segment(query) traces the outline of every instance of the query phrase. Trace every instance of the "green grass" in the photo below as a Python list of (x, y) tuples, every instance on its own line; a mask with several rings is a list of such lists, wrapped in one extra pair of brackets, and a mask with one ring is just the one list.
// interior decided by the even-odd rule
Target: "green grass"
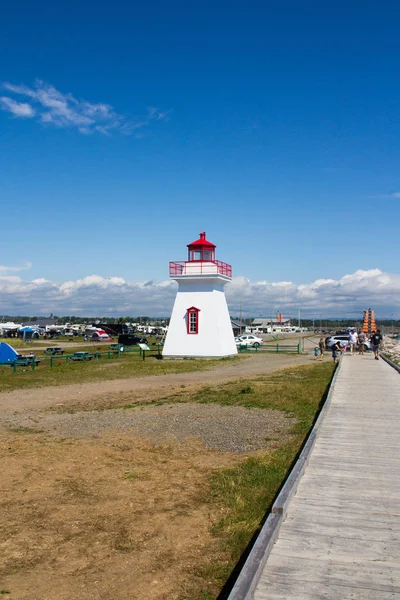
[[(253, 537), (259, 530), (266, 514), (284, 481), (312, 426), (327, 392), (334, 370), (334, 364), (330, 362), (292, 367), (276, 371), (265, 377), (246, 379), (211, 387), (205, 387), (194, 393), (183, 390), (153, 401), (155, 405), (186, 402), (240, 406), (250, 408), (279, 410), (296, 419), (296, 423), (282, 442), (274, 438), (273, 450), (260, 452), (244, 460), (235, 467), (214, 472), (210, 479), (209, 489), (203, 492), (203, 501), (209, 503), (214, 513), (223, 514), (211, 530), (226, 557), (225, 561), (199, 565), (197, 575), (206, 581), (212, 581), (210, 589), (221, 589)], [(123, 406), (127, 409), (140, 406), (142, 402)], [(197, 595), (192, 600), (200, 600), (205, 596)], [(216, 595), (209, 595), (211, 600), (215, 599)], [(201, 593), (212, 594), (204, 589)]]
[(133, 472), (126, 472), (122, 477), (122, 479), (127, 480), (137, 479), (139, 475)]
[(384, 352), (384, 355), (390, 360), (394, 363), (400, 366), (400, 360), (396, 358), (396, 357), (392, 355), (388, 352)]
[[(215, 386), (207, 386), (193, 393), (182, 387), (177, 393), (155, 400), (154, 404), (191, 402), (278, 410), (296, 419), (296, 423), (282, 440), (274, 438), (269, 450), (259, 452), (241, 460), (234, 467), (214, 470), (209, 478), (209, 485), (204, 487), (195, 500), (207, 506), (214, 519), (211, 532), (218, 549), (211, 560), (205, 555), (193, 571), (193, 589), (181, 599), (204, 600), (215, 600), (239, 561), (246, 551), (253, 537), (257, 534), (276, 495), (283, 483), (315, 419), (334, 371), (334, 364), (329, 361), (281, 369), (263, 377), (249, 378)], [(137, 356), (127, 354), (119, 358), (60, 366), (53, 369), (40, 366), (37, 370), (14, 373), (0, 369), (0, 386), (5, 389), (4, 382), (12, 383), (17, 382), (18, 387), (50, 385), (145, 375), (206, 369), (222, 362), (213, 360), (161, 361), (151, 359), (144, 362)], [(71, 478), (57, 480), (61, 491), (69, 497), (86, 500), (90, 493), (84, 481)], [(133, 543), (126, 531), (122, 530), (115, 539), (114, 549), (120, 552), (129, 552)], [(133, 470), (120, 473), (121, 479), (133, 482), (143, 476)], [(124, 408), (140, 406), (143, 402), (137, 402)], [(222, 359), (237, 362), (242, 358)], [(20, 428), (25, 433), (30, 433), (29, 428)]]
[[(283, 411), (287, 414), (296, 418), (297, 422), (280, 446), (272, 450), (260, 452), (244, 460), (235, 467), (216, 471), (210, 476), (210, 489), (204, 492), (204, 501), (209, 502), (214, 514), (222, 515), (212, 527), (212, 533), (218, 542), (225, 560), (215, 561), (211, 564), (203, 563), (198, 566), (197, 575), (210, 583), (208, 591), (210, 599), (214, 600), (232, 572), (235, 566), (245, 552), (251, 540), (259, 531), (267, 513), (301, 448), (325, 398), (334, 370), (334, 365), (329, 362), (317, 364), (300, 366), (277, 371), (269, 376), (237, 383), (204, 389), (185, 398), (179, 396), (175, 401), (188, 401), (273, 409)], [(197, 595), (192, 600), (200, 600), (203, 596)]]
[(33, 344), (28, 344), (21, 339), (15, 338), (1, 338), (0, 336), (0, 342), (6, 343), (15, 348), (25, 348), (29, 350)]
[[(159, 405), (177, 402), (181, 403), (186, 402), (209, 404), (214, 403), (229, 406), (241, 406), (249, 408), (265, 408), (283, 411), (297, 419), (297, 423), (293, 432), (306, 435), (322, 397), (334, 370), (334, 365), (330, 362), (314, 364), (290, 367), (278, 370), (267, 376), (252, 379), (248, 378), (211, 387), (207, 386), (196, 392), (192, 393), (185, 390), (154, 400), (153, 404)], [(141, 402), (120, 406), (127, 409), (139, 406)], [(150, 402), (146, 402), (147, 407)]]
[(112, 354), (110, 359), (104, 356), (98, 360), (93, 360), (86, 362), (71, 362), (66, 366), (65, 357), (54, 360), (53, 369), (49, 367), (50, 362), (47, 356), (33, 372), (30, 367), (18, 367), (15, 374), (10, 366), (0, 366), (0, 391), (7, 391), (24, 388), (34, 388), (48, 386), (57, 386), (88, 382), (95, 382), (125, 378), (131, 378), (149, 375), (158, 375), (206, 370), (216, 365), (229, 361), (235, 361), (242, 360), (238, 357), (206, 360), (197, 359), (179, 360), (158, 360), (154, 357), (147, 357), (144, 362), (138, 353), (121, 353), (120, 357), (116, 354)]

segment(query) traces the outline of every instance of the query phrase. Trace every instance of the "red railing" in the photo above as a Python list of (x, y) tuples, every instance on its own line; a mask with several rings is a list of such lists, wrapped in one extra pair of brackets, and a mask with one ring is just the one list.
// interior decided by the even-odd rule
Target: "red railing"
[(207, 274), (219, 274), (232, 277), (232, 267), (228, 264), (217, 260), (204, 262), (202, 261), (176, 261), (170, 262), (170, 276)]

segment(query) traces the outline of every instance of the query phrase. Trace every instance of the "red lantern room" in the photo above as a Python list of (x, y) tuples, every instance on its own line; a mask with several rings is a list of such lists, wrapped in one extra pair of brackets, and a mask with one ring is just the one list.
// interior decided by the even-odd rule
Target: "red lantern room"
[(209, 277), (215, 275), (222, 276), (230, 279), (232, 276), (232, 266), (215, 259), (215, 251), (216, 245), (210, 242), (206, 238), (206, 233), (202, 232), (197, 240), (187, 245), (188, 249), (188, 261), (176, 261), (170, 262), (170, 276), (174, 278), (181, 277), (185, 278), (203, 276)]
[(215, 261), (215, 248), (217, 247), (206, 239), (206, 232), (201, 232), (199, 239), (187, 245), (188, 249), (188, 262), (206, 261), (211, 262)]

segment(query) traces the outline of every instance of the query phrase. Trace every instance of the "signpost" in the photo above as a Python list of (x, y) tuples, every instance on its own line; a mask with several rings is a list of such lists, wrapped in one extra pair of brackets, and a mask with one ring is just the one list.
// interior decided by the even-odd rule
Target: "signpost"
[(147, 344), (143, 343), (139, 343), (138, 346), (140, 347), (143, 358), (143, 362), (145, 359), (145, 351), (151, 351), (151, 349)]

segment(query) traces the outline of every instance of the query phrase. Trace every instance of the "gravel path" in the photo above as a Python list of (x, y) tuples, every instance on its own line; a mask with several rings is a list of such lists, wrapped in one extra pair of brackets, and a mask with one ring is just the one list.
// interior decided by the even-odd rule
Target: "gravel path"
[[(129, 434), (146, 439), (156, 444), (184, 443), (191, 439), (198, 440), (207, 447), (227, 452), (242, 453), (252, 452), (269, 446), (286, 435), (296, 420), (279, 411), (261, 409), (201, 404), (184, 403), (157, 405), (142, 405), (132, 408), (112, 408), (114, 401), (120, 406), (125, 401), (132, 403), (160, 398), (184, 387), (186, 391), (204, 386), (265, 375), (279, 368), (309, 363), (313, 360), (311, 355), (288, 355), (259, 353), (235, 363), (223, 363), (207, 371), (183, 373), (89, 383), (59, 387), (46, 387), (38, 389), (20, 390), (0, 394), (0, 417), (5, 428), (34, 431), (61, 438), (97, 438), (109, 435)], [(55, 412), (47, 409), (58, 408), (68, 411), (72, 406), (75, 412)], [(307, 341), (308, 346), (313, 345), (314, 341)]]
[(267, 447), (274, 440), (280, 440), (296, 422), (295, 418), (290, 418), (282, 412), (266, 409), (183, 403), (158, 406), (139, 407), (130, 409), (116, 409), (65, 414), (46, 413), (36, 414), (33, 422), (31, 415), (11, 415), (4, 421), (5, 427), (18, 428), (29, 427), (30, 431), (35, 430), (61, 438), (97, 438), (113, 432), (117, 435), (129, 433), (146, 439), (157, 445), (183, 443), (189, 439), (198, 440), (207, 447), (227, 452), (242, 453), (252, 452)]

